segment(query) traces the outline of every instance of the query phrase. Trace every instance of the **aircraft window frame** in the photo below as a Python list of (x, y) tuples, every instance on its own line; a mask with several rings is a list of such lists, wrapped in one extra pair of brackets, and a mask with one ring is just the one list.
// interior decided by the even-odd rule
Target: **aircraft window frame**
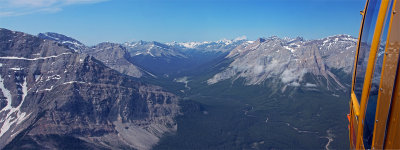
[(354, 86), (352, 90), (352, 93), (354, 93), (356, 101), (357, 101), (359, 105), (361, 102), (361, 96), (364, 83), (366, 68), (367, 70), (367, 64), (369, 57), (370, 51), (370, 47), (372, 43), (373, 36), (377, 18), (382, 0), (369, 0), (368, 3), (365, 14), (364, 18), (363, 27), (361, 34), (361, 39), (359, 42), (359, 46), (357, 60), (355, 68), (355, 77), (353, 82)]
[(374, 65), (373, 77), (371, 81), (371, 85), (369, 93), (370, 93), (368, 99), (366, 106), (366, 110), (364, 120), (363, 138), (364, 148), (369, 149), (371, 149), (372, 143), (373, 138), (372, 140), (374, 130), (376, 114), (377, 105), (379, 89), (380, 85), (383, 66), (383, 60), (389, 33), (388, 34), (391, 20), (390, 22), (391, 15), (392, 15), (391, 11), (393, 6), (393, 1), (391, 1), (389, 5), (389, 9), (387, 10), (384, 23), (384, 27), (382, 33), (379, 43), (380, 43), (379, 48), (376, 53), (377, 55)]

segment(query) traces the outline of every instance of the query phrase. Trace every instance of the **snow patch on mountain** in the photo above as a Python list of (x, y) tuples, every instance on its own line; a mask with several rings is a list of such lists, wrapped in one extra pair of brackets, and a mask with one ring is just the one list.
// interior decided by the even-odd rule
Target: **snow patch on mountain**
[(188, 58), (183, 53), (179, 51), (179, 49), (173, 47), (167, 44), (165, 44), (153, 41), (154, 42), (139, 41), (138, 42), (124, 43), (124, 45), (127, 49), (131, 56), (135, 56), (142, 55), (146, 56), (147, 55), (153, 57), (173, 57)]
[(0, 137), (1, 137), (8, 131), (12, 128), (15, 123), (19, 124), (23, 121), (27, 119), (27, 118), (31, 114), (26, 115), (26, 113), (25, 112), (21, 112), (20, 108), (24, 102), (27, 95), (28, 90), (27, 89), (27, 85), (26, 76), (23, 80), (25, 81), (22, 85), (22, 99), (18, 106), (16, 107), (12, 107), (11, 105), (13, 100), (12, 97), (11, 93), (4, 85), (4, 79), (0, 77), (0, 88), (3, 92), (3, 94), (6, 98), (7, 104), (0, 112), (1, 113), (5, 113), (5, 115), (0, 121), (1, 126), (0, 131)]
[(246, 36), (241, 36), (231, 40), (229, 39), (224, 39), (226, 38), (217, 41), (213, 41), (195, 42), (177, 42), (165, 43), (168, 45), (172, 47), (175, 47), (184, 51), (187, 50), (198, 50), (208, 52), (206, 51), (223, 52), (228, 52), (238, 46), (244, 43), (251, 43), (254, 41), (248, 41)]
[(77, 40), (67, 36), (60, 34), (51, 32), (48, 32), (44, 33), (40, 33), (39, 32), (38, 37), (42, 39), (46, 39), (56, 41), (68, 47), (76, 52), (80, 52), (86, 48), (86, 46)]
[(230, 52), (225, 58), (233, 60), (227, 68), (216, 74), (211, 78), (207, 80), (207, 84), (214, 84), (220, 81), (229, 79), (236, 80), (239, 78), (244, 78), (246, 82), (246, 85), (254, 85), (259, 84), (270, 78), (279, 78), (281, 82), (290, 86), (299, 86), (314, 87), (314, 84), (301, 83), (305, 74), (310, 73), (318, 76), (322, 76), (327, 79), (326, 84), (328, 87), (333, 84), (338, 84), (339, 87), (344, 88), (335, 75), (329, 69), (338, 69), (347, 73), (351, 73), (351, 63), (352, 65), (357, 40), (349, 35), (338, 35), (316, 40), (305, 40), (301, 37), (293, 38), (286, 38), (282, 39), (275, 36), (267, 38), (261, 38), (251, 43), (241, 44)]

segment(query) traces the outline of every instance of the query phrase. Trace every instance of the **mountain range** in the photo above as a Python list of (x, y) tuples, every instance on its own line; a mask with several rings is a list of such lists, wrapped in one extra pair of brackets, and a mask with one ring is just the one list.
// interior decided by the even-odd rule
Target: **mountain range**
[[(166, 43), (142, 41), (121, 43), (101, 43), (94, 46), (86, 46), (77, 40), (67, 36), (55, 33), (41, 33), (35, 36), (0, 28), (0, 67), (1, 71), (0, 128), (0, 147), (7, 149), (29, 148), (50, 149), (189, 149), (241, 149), (330, 148), (347, 148), (345, 115), (348, 106), (346, 100), (348, 92), (357, 39), (348, 35), (337, 35), (315, 40), (306, 40), (300, 37), (294, 38), (281, 38), (274, 36), (253, 41), (242, 38), (226, 40), (202, 42)], [(266, 127), (266, 123), (272, 126)]]
[(148, 149), (157, 142), (163, 133), (176, 131), (176, 124), (172, 118), (179, 113), (178, 98), (174, 94), (163, 91), (160, 87), (144, 84), (132, 77), (121, 73), (108, 67), (93, 56), (78, 53), (77, 49), (70, 48), (57, 41), (43, 39), (24, 33), (1, 29), (0, 34), (1, 55), (0, 60), (2, 73), (0, 78), (1, 96), (0, 147), (7, 149), (101, 149), (129, 148)]

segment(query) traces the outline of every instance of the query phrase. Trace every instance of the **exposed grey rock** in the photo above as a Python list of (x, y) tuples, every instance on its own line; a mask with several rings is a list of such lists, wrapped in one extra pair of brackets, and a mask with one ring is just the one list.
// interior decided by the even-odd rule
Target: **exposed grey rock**
[[(300, 86), (300, 82), (302, 82), (303, 76), (307, 73), (311, 73), (317, 76), (323, 76), (326, 80), (327, 89), (333, 88), (329, 85), (336, 84), (340, 89), (344, 89), (343, 85), (331, 71), (330, 69), (340, 69), (347, 73), (351, 73), (352, 64), (356, 46), (356, 39), (346, 35), (340, 35), (317, 40), (307, 41), (301, 38), (290, 39), (290, 38), (283, 39), (276, 37), (272, 37), (265, 39), (261, 38), (250, 44), (243, 44), (237, 47), (226, 56), (227, 59), (233, 59), (233, 62), (226, 68), (208, 80), (208, 84), (213, 84), (222, 80), (231, 79), (235, 80), (239, 78), (245, 78), (246, 84), (250, 85), (259, 84), (269, 78), (279, 78), (284, 83), (291, 86)], [(324, 82), (320, 79), (317, 79), (318, 82)]]
[(44, 39), (53, 40), (58, 42), (78, 52), (82, 52), (82, 50), (86, 49), (86, 46), (79, 41), (70, 37), (60, 34), (51, 32), (48, 32), (44, 33), (39, 33), (38, 36), (39, 38)]
[[(74, 138), (90, 144), (92, 148), (118, 149), (122, 148), (149, 149), (155, 144), (164, 133), (176, 131), (177, 126), (173, 119), (179, 112), (178, 97), (170, 93), (164, 91), (159, 87), (141, 83), (134, 78), (127, 76), (107, 67), (103, 63), (92, 56), (78, 53), (56, 41), (42, 39), (23, 33), (0, 29), (0, 107), (0, 148), (4, 148), (10, 142), (18, 143), (22, 139), (34, 139), (24, 144), (10, 145), (18, 148), (41, 146), (35, 148), (46, 149), (55, 149), (58, 145), (39, 137), (45, 137), (55, 135)], [(120, 56), (121, 53), (116, 52), (113, 56)], [(138, 134), (137, 136), (130, 134)]]
[(243, 37), (239, 37), (235, 39), (231, 40), (223, 39), (218, 41), (214, 41), (194, 42), (182, 42), (180, 43), (176, 42), (168, 43), (166, 44), (177, 48), (183, 50), (181, 51), (193, 50), (205, 52), (221, 52), (223, 53), (228, 52), (240, 45), (243, 44), (253, 43), (251, 42), (253, 41), (248, 41), (246, 37), (245, 36)]
[(158, 57), (170, 57), (187, 58), (184, 54), (180, 52), (180, 50), (165, 44), (153, 41), (154, 42), (139, 41), (138, 42), (126, 43), (124, 44), (127, 48), (131, 56), (136, 56), (141, 55), (145, 56)]
[[(151, 42), (139, 41), (137, 42), (125, 43), (124, 45), (127, 49), (131, 57), (130, 61), (135, 64), (146, 70), (159, 76), (167, 77), (171, 77), (180, 74), (190, 72), (199, 67), (215, 59), (225, 54), (220, 51), (214, 50), (211, 46), (209, 50), (201, 49), (197, 49), (187, 48), (175, 43), (175, 44), (167, 43), (169, 44), (164, 44), (156, 42)], [(232, 44), (231, 49), (234, 48)]]
[(132, 64), (129, 60), (132, 59), (127, 51), (124, 47), (119, 44), (109, 43), (101, 43), (84, 51), (85, 53), (95, 57), (97, 59), (101, 61), (107, 66), (121, 73), (126, 74), (133, 77), (139, 78), (143, 76), (143, 73), (140, 68)]
[(121, 73), (134, 77), (139, 78), (144, 75), (148, 75), (152, 76), (151, 74), (144, 70), (138, 67), (129, 61), (133, 58), (131, 58), (125, 47), (124, 47), (119, 44), (105, 42), (92, 47), (88, 47), (83, 44), (77, 40), (67, 36), (61, 34), (48, 32), (46, 33), (38, 33), (38, 37), (42, 39), (47, 39), (56, 41), (67, 47), (76, 51), (80, 53), (88, 54), (103, 62), (107, 66)]

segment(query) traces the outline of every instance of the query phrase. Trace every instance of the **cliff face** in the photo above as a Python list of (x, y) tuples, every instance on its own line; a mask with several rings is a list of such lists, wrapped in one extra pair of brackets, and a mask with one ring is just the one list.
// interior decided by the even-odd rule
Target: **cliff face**
[(87, 148), (125, 148), (148, 149), (157, 142), (163, 133), (176, 131), (177, 126), (173, 119), (179, 112), (178, 99), (175, 95), (164, 91), (159, 87), (141, 83), (136, 79), (118, 72), (107, 67), (101, 62), (91, 56), (80, 54), (62, 44), (49, 40), (45, 40), (19, 32), (15, 32), (4, 29), (0, 29), (0, 117), (0, 149), (9, 144), (6, 148), (45, 148), (49, 149), (60, 148), (59, 141), (51, 141), (53, 135), (63, 139), (71, 139)]
[(67, 36), (61, 34), (48, 32), (46, 33), (39, 33), (37, 37), (42, 39), (55, 41), (66, 47), (75, 51), (82, 54), (87, 54), (94, 57), (108, 67), (115, 70), (119, 72), (136, 78), (140, 78), (147, 75), (152, 75), (146, 72), (129, 61), (131, 58), (130, 54), (127, 52), (126, 48), (118, 44), (106, 42), (102, 43), (92, 47), (88, 47), (77, 40)]
[(134, 77), (139, 78), (143, 76), (144, 74), (139, 67), (136, 66), (130, 62), (128, 60), (132, 59), (130, 55), (127, 51), (125, 47), (121, 46), (120, 44), (108, 43), (101, 43), (93, 47), (87, 49), (83, 52), (85, 53), (95, 57), (97, 59), (101, 61), (107, 66), (121, 73)]
[[(344, 85), (339, 81), (337, 76), (332, 71), (332, 69), (340, 70), (348, 74), (351, 72), (352, 64), (356, 46), (356, 39), (346, 35), (339, 35), (330, 37), (324, 39), (307, 41), (301, 38), (289, 39), (282, 39), (277, 37), (273, 37), (266, 39), (259, 39), (253, 43), (241, 45), (231, 51), (226, 58), (233, 60), (228, 67), (223, 69), (220, 73), (218, 73), (208, 80), (208, 84), (213, 84), (223, 80), (230, 79), (236, 80), (243, 77), (248, 85), (260, 84), (267, 79), (279, 79), (281, 83), (291, 86), (312, 86), (323, 85), (330, 89), (345, 89)], [(310, 74), (317, 77), (313, 83), (308, 83), (302, 80), (305, 74)]]

